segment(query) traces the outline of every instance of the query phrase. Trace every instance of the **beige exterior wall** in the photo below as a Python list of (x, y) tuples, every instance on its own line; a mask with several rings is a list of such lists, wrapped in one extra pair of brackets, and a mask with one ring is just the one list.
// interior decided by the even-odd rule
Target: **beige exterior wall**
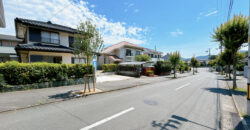
[(61, 53), (49, 52), (33, 51), (20, 51), (19, 53), (21, 60), (21, 62), (28, 63), (30, 60), (30, 55), (35, 55), (50, 56), (58, 56), (62, 57), (62, 63), (66, 63), (71, 64), (71, 59), (73, 55), (74, 54), (68, 53)]
[(31, 55), (36, 55), (51, 56), (62, 56), (62, 63), (69, 63), (70, 65), (71, 61), (71, 57), (74, 55), (70, 53), (62, 53), (48, 52), (44, 52), (34, 51), (30, 51), (29, 53), (29, 57)]

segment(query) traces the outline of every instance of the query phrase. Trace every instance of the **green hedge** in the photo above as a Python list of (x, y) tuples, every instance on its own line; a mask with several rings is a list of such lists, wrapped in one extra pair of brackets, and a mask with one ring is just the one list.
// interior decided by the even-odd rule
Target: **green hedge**
[(113, 72), (117, 71), (117, 64), (103, 64), (102, 67), (103, 72)]
[(141, 76), (141, 72), (142, 70), (141, 65), (118, 65), (117, 69), (117, 73), (123, 75), (131, 76), (140, 77)]
[(165, 61), (157, 61), (155, 65), (154, 64), (155, 68), (156, 75), (157, 73), (158, 75), (165, 72), (171, 72), (171, 67), (172, 67), (170, 63)]
[(135, 72), (139, 71), (138, 68), (142, 66), (138, 65), (118, 65), (118, 71), (135, 71), (133, 72), (137, 71)]
[(64, 64), (44, 63), (23, 63), (15, 62), (11, 62), (1, 63), (0, 66), (0, 74), (3, 74), (3, 76), (7, 84), (13, 85), (28, 84), (46, 82), (54, 81), (58, 81), (77, 78), (82, 78), (86, 74), (91, 74), (94, 70), (92, 65), (80, 64)]

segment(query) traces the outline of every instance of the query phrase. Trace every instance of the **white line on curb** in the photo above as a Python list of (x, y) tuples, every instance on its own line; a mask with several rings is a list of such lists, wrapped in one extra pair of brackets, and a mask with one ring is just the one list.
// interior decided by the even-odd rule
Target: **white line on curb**
[(126, 113), (135, 109), (134, 107), (130, 107), (130, 108), (120, 112), (112, 116), (108, 117), (93, 124), (85, 127), (79, 130), (88, 130), (102, 124), (117, 117), (122, 115)]
[(190, 83), (186, 83), (188, 84), (185, 84), (175, 89), (176, 91), (189, 85), (190, 85)]

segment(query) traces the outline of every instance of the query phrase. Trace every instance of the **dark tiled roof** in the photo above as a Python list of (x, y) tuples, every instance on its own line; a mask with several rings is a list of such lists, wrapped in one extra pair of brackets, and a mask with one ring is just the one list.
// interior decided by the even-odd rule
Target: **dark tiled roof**
[(73, 48), (67, 47), (60, 45), (55, 45), (40, 43), (36, 43), (32, 44), (19, 44), (14, 48), (17, 50), (23, 50), (38, 51), (54, 52), (60, 52), (73, 53), (74, 49), (73, 51)]
[(17, 37), (15, 36), (10, 35), (0, 34), (0, 40), (6, 40), (11, 41), (22, 42), (22, 39), (15, 38)]
[(50, 29), (61, 31), (72, 33), (75, 33), (76, 31), (77, 30), (66, 26), (50, 23), (52, 22), (49, 21), (47, 22), (32, 20), (20, 18), (16, 18), (15, 21), (16, 22), (21, 23), (27, 25), (40, 27)]

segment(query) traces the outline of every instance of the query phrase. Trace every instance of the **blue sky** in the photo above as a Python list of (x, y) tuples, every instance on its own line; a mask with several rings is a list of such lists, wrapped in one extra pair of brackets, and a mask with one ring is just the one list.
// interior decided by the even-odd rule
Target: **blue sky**
[[(89, 0), (85, 1), (71, 0), (38, 0), (34, 1), (24, 0), (4, 0), (4, 7), (6, 16), (7, 28), (5, 29), (0, 29), (0, 33), (15, 34), (13, 19), (16, 17), (21, 17), (45, 21), (50, 20), (55, 23), (61, 24), (74, 27), (81, 21), (83, 21), (87, 18), (97, 25), (103, 35), (106, 46), (125, 40), (145, 47), (154, 49), (155, 45), (158, 50), (167, 53), (167, 52), (180, 51), (183, 57), (189, 57), (208, 54), (204, 52), (210, 48), (213, 55), (218, 53), (218, 44), (211, 41), (211, 33), (216, 26), (227, 20), (227, 16), (229, 5), (229, 0), (148, 0)], [(231, 16), (241, 13), (248, 16), (249, 4), (249, 0), (234, 0), (234, 3)]]

